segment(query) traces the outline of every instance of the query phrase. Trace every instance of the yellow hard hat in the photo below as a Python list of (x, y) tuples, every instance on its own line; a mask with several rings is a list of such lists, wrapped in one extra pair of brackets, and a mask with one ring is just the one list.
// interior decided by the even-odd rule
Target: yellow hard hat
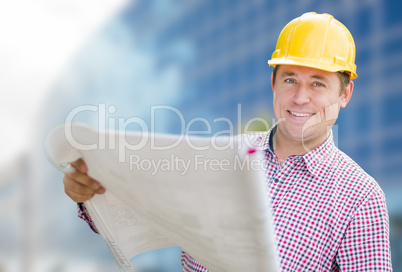
[(305, 66), (332, 72), (343, 71), (349, 74), (352, 80), (357, 78), (355, 60), (355, 44), (352, 36), (346, 27), (332, 16), (328, 14), (318, 14), (314, 12), (304, 14), (288, 23), (283, 29), (279, 36), (276, 47), (271, 59), (267, 63), (274, 67), (279, 64), (296, 65)]

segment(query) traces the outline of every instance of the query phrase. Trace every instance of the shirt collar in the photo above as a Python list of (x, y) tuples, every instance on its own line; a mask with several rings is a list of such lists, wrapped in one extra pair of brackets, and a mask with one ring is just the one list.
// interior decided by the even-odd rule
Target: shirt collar
[(265, 136), (266, 137), (263, 137), (261, 144), (262, 150), (264, 150), (268, 151), (273, 154), (274, 154), (272, 144), (272, 136), (275, 131), (276, 131), (277, 123), (275, 123), (268, 131)]
[[(315, 175), (319, 175), (324, 165), (323, 162), (324, 159), (331, 155), (333, 155), (336, 149), (333, 139), (333, 133), (331, 129), (329, 136), (326, 141), (314, 149), (303, 155), (297, 156), (303, 158), (304, 161), (307, 168), (311, 173)], [(266, 134), (261, 143), (262, 150), (265, 150), (275, 156), (274, 151), (272, 147), (272, 136), (275, 132), (277, 127), (276, 123)]]
[(326, 165), (328, 164), (324, 163), (325, 159), (329, 157), (329, 156), (333, 157), (336, 151), (337, 150), (333, 140), (333, 133), (331, 129), (329, 136), (325, 142), (319, 146), (304, 155), (303, 156), (304, 160), (309, 171), (313, 174), (317, 176), (321, 174), (322, 174), (322, 168)]

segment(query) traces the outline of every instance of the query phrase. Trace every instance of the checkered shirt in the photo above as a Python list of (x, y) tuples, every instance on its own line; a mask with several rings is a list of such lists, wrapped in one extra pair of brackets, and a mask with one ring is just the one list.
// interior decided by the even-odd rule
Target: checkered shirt
[(86, 207), (84, 203), (78, 203), (77, 208), (78, 206), (78, 217), (86, 221), (86, 222), (94, 232), (99, 234), (99, 233), (96, 227), (94, 222), (92, 220)]
[[(327, 140), (321, 145), (304, 155), (298, 156), (290, 156), (282, 166), (270, 145), (272, 128), (268, 133), (256, 133), (249, 136), (255, 141), (260, 142), (260, 148), (266, 151), (266, 181), (272, 209), (279, 258), (282, 271), (392, 271), (389, 237), (389, 223), (384, 193), (374, 179), (366, 173), (350, 158), (334, 145), (332, 132)], [(209, 271), (183, 251), (182, 258), (183, 271)]]
[[(257, 133), (249, 135), (250, 139), (256, 142), (261, 149), (266, 151), (266, 170), (267, 194), (270, 198), (276, 236), (279, 259), (282, 271), (392, 271), (389, 237), (389, 223), (384, 193), (374, 179), (366, 173), (350, 158), (338, 149), (334, 144), (332, 135), (321, 145), (304, 155), (288, 157), (282, 166), (270, 146), (271, 130), (264, 133)], [(208, 270), (186, 253), (182, 252), (182, 258), (183, 272), (203, 272)]]

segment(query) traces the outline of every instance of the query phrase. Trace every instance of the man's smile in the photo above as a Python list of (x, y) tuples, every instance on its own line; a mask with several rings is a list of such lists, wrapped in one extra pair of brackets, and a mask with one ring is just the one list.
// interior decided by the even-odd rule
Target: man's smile
[(289, 110), (287, 111), (291, 114), (290, 115), (297, 117), (309, 117), (315, 114), (316, 113), (311, 113), (301, 112), (289, 111)]

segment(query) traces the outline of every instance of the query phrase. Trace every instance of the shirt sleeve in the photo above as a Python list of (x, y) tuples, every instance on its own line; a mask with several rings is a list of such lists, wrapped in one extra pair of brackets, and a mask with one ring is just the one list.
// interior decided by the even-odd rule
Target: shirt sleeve
[(78, 217), (86, 221), (86, 222), (95, 233), (99, 234), (99, 233), (93, 221), (92, 220), (90, 215), (84, 203), (79, 203), (77, 204), (78, 212)]
[(336, 259), (340, 271), (392, 271), (389, 237), (389, 219), (384, 196), (382, 191), (374, 189), (367, 197), (356, 211), (352, 220), (349, 225), (341, 244)]
[(209, 270), (208, 270), (190, 256), (190, 255), (183, 251), (182, 254), (181, 260), (183, 268), (183, 272), (209, 272)]

